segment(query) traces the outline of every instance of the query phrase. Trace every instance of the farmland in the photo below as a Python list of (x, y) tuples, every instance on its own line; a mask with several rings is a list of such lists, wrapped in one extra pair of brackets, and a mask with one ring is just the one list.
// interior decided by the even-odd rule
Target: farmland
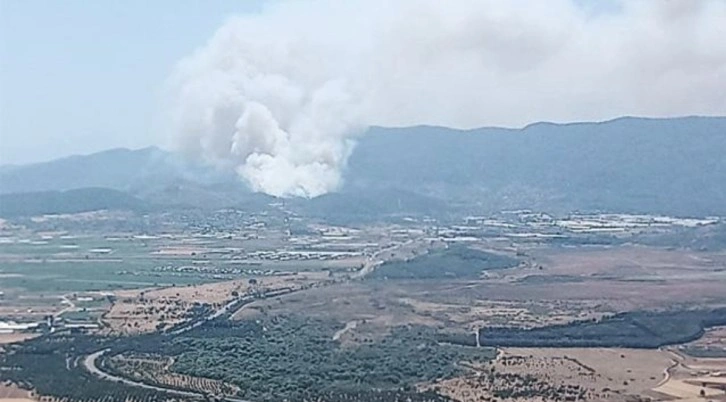
[(701, 389), (711, 398), (720, 399), (719, 380), (692, 382), (691, 377), (704, 380), (720, 366), (707, 356), (725, 348), (722, 326), (726, 325), (726, 254), (719, 249), (710, 251), (636, 244), (601, 245), (563, 245), (562, 237), (505, 236), (535, 229), (530, 224), (501, 223), (502, 233), (470, 226), (433, 227), (424, 222), (366, 224), (348, 227), (297, 221), (295, 233), (277, 218), (232, 216), (241, 222), (237, 230), (175, 224), (158, 231), (137, 232), (97, 230), (87, 216), (81, 228), (55, 220), (49, 232), (48, 221), (3, 227), (0, 248), (1, 314), (10, 333), (4, 335), (0, 365), (2, 379), (50, 400), (155, 401), (214, 397), (232, 401), (344, 401), (617, 400), (680, 398), (699, 398)]

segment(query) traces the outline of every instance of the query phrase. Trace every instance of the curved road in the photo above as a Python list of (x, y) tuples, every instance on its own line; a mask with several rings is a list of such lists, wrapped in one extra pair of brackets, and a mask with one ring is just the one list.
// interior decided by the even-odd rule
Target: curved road
[[(84, 368), (92, 374), (102, 379), (122, 383), (129, 386), (162, 392), (189, 398), (202, 399), (207, 396), (201, 392), (183, 391), (156, 385), (152, 385), (122, 377), (105, 372), (97, 365), (98, 358), (104, 355), (109, 349), (105, 349), (93, 353), (86, 356), (83, 361)], [(256, 298), (251, 296), (248, 296), (233, 300), (206, 318), (182, 327), (170, 332), (171, 335), (178, 335), (193, 329), (209, 321), (219, 317), (229, 312), (236, 306), (239, 311)], [(392, 251), (406, 245), (411, 244), (413, 240), (408, 241), (380, 250), (372, 255), (368, 260), (362, 269), (352, 276), (351, 279), (360, 279), (374, 271), (378, 266), (385, 261), (379, 258), (382, 253)], [(230, 402), (250, 402), (252, 401), (231, 397), (224, 397), (223, 400)], [(238, 312), (235, 310), (232, 316)], [(238, 303), (242, 305), (237, 307)]]
[[(85, 357), (83, 363), (85, 369), (94, 375), (102, 379), (115, 382), (122, 383), (129, 386), (162, 392), (189, 398), (202, 399), (206, 398), (205, 394), (199, 392), (185, 391), (151, 385), (111, 374), (103, 371), (97, 366), (97, 359), (108, 351), (108, 349), (104, 349), (91, 354)], [(230, 402), (251, 402), (251, 401), (243, 399), (231, 397), (223, 397), (222, 400)]]
[(663, 370), (664, 376), (662, 380), (654, 387), (654, 389), (662, 386), (666, 384), (670, 380), (671, 376), (671, 371), (681, 365), (681, 360), (680, 362), (681, 357), (679, 356), (671, 350), (662, 348), (658, 349), (662, 351), (666, 351), (674, 356), (671, 360), (672, 364), (668, 367)]
[[(83, 361), (84, 368), (92, 374), (104, 380), (112, 381), (122, 383), (129, 386), (167, 393), (188, 398), (201, 399), (206, 399), (206, 394), (199, 392), (177, 390), (156, 385), (152, 385), (122, 377), (105, 372), (97, 364), (98, 358), (105, 354), (109, 349), (105, 349), (93, 353), (86, 356)], [(223, 306), (223, 307), (204, 319), (170, 333), (176, 335), (186, 332), (197, 327), (226, 313), (241, 302), (243, 308), (250, 301), (255, 299), (252, 297), (245, 297), (231, 301)], [(230, 402), (252, 402), (244, 399), (231, 397), (223, 397), (222, 400)]]
[(98, 358), (100, 357), (108, 351), (108, 349), (104, 349), (91, 354), (85, 357), (83, 363), (85, 369), (94, 375), (102, 379), (122, 383), (131, 386), (141, 388), (163, 392), (181, 396), (198, 398), (202, 398), (205, 396), (200, 393), (191, 392), (176, 390), (155, 386), (131, 380), (104, 372), (96, 364)]
[[(83, 365), (86, 370), (92, 374), (104, 380), (119, 382), (129, 386), (167, 393), (188, 398), (201, 399), (205, 399), (206, 395), (200, 392), (184, 391), (171, 388), (167, 388), (159, 385), (152, 385), (105, 372), (97, 364), (98, 358), (104, 355), (110, 349), (105, 349), (93, 353), (86, 356), (83, 361)], [(178, 335), (191, 330), (203, 324), (221, 316), (236, 308), (237, 310), (232, 315), (256, 299), (254, 296), (245, 296), (240, 298), (232, 300), (210, 315), (203, 319), (170, 332), (171, 335)], [(228, 396), (222, 398), (223, 401), (232, 402), (252, 402), (248, 400)]]

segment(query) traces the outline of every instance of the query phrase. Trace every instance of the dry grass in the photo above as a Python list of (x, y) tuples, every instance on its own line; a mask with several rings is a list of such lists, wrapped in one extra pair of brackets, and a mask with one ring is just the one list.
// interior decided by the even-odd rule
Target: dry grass
[(0, 334), (0, 345), (4, 345), (13, 343), (20, 342), (39, 336), (39, 334), (29, 333), (10, 333), (8, 334)]
[(635, 246), (624, 246), (622, 247), (607, 247), (571, 249), (549, 249), (534, 253), (538, 262), (546, 267), (548, 273), (560, 275), (576, 275), (618, 277), (627, 278), (637, 276), (654, 276), (660, 279), (675, 276), (682, 279), (685, 273), (697, 274), (710, 272), (714, 273), (726, 263), (726, 253), (705, 253), (682, 250), (671, 250), (653, 247)]
[(14, 385), (6, 383), (0, 383), (0, 402), (35, 402), (31, 395), (29, 391), (21, 389)]
[[(649, 390), (655, 386), (663, 379), (665, 371), (672, 363), (669, 353), (658, 350), (649, 350), (610, 348), (507, 348), (503, 350), (506, 355), (524, 356), (542, 360), (562, 361), (566, 360), (583, 367), (588, 367), (594, 370), (591, 376), (582, 376), (581, 383), (593, 389), (608, 387), (626, 394), (636, 394)], [(559, 372), (544, 365), (536, 374), (550, 376), (553, 380), (562, 379), (567, 379), (573, 374), (567, 371)]]
[[(527, 302), (515, 301), (499, 301), (475, 300), (469, 303), (464, 302), (454, 303), (438, 303), (424, 301), (420, 299), (402, 298), (400, 302), (411, 307), (415, 314), (433, 318), (438, 321), (471, 331), (484, 327), (499, 326), (514, 326), (524, 328), (529, 328), (547, 325), (565, 324), (577, 320), (584, 320), (603, 317), (604, 313), (591, 310), (591, 306), (587, 304), (581, 305), (574, 303), (556, 303), (532, 301)], [(545, 310), (547, 314), (542, 314)]]
[(503, 326), (534, 327), (595, 318), (622, 311), (665, 308), (672, 305), (707, 306), (726, 305), (726, 278), (719, 280), (726, 258), (721, 254), (696, 253), (637, 247), (565, 250), (541, 250), (534, 253), (534, 268), (543, 265), (543, 269), (524, 268), (501, 271), (491, 277), (476, 280), (414, 281), (366, 281), (301, 292), (272, 300), (253, 303), (238, 314), (237, 318), (248, 318), (263, 315), (286, 314), (301, 314), (334, 319), (344, 323), (355, 321), (355, 326), (339, 336), (344, 344), (376, 339), (387, 334), (391, 327), (401, 325), (425, 325), (448, 331), (472, 331), (484, 326)]
[(470, 281), (413, 281), (384, 283), (384, 287), (397, 286), (404, 296), (434, 304), (475, 306), (483, 301), (490, 302), (528, 303), (535, 304), (529, 310), (540, 311), (542, 306), (548, 311), (545, 315), (547, 320), (556, 311), (581, 313), (623, 311), (638, 309), (663, 308), (676, 304), (701, 305), (726, 305), (726, 255), (717, 253), (701, 253), (640, 247), (620, 247), (616, 248), (538, 250), (533, 253), (533, 266), (544, 269), (523, 268), (499, 271), (485, 279)]
[(215, 308), (219, 308), (233, 298), (232, 293), (237, 292), (241, 295), (249, 291), (258, 291), (279, 289), (286, 287), (294, 287), (312, 283), (321, 280), (326, 274), (322, 272), (302, 272), (297, 275), (259, 278), (256, 284), (251, 285), (247, 279), (192, 286), (154, 289), (119, 291), (115, 293), (117, 300), (103, 318), (104, 323), (108, 324), (110, 332), (120, 334), (134, 334), (154, 331), (159, 323), (163, 322), (170, 326), (183, 321), (188, 313), (196, 303), (206, 303)]
[(673, 350), (669, 350), (674, 365), (668, 371), (667, 379), (654, 389), (657, 393), (671, 399), (688, 401), (695, 400), (726, 400), (726, 377), (721, 376), (726, 372), (726, 358), (694, 358), (683, 355)]
[(340, 334), (339, 339), (344, 345), (379, 339), (388, 334), (392, 327), (404, 325), (426, 325), (445, 331), (472, 331), (484, 326), (513, 325), (528, 327), (567, 322), (601, 316), (602, 312), (593, 311), (593, 304), (576, 302), (494, 301), (476, 298), (460, 298), (446, 285), (434, 283), (419, 286), (410, 282), (358, 282), (311, 290), (253, 303), (234, 316), (238, 319), (249, 319), (265, 315), (298, 314), (335, 320), (345, 323), (356, 322), (355, 326)]
[[(492, 366), (469, 366), (468, 375), (421, 386), (424, 388), (438, 388), (443, 393), (463, 402), (471, 402), (485, 400), (549, 401), (564, 397), (563, 392), (577, 393), (588, 400), (624, 401), (650, 397), (652, 388), (658, 385), (665, 375), (665, 371), (671, 363), (670, 355), (666, 352), (654, 350), (610, 349), (554, 348), (547, 349), (527, 348), (504, 348)], [(496, 397), (497, 392), (514, 389), (518, 391), (528, 387), (537, 395), (516, 398)], [(510, 378), (530, 378), (524, 385)], [(505, 378), (494, 379), (490, 374), (492, 370)], [(547, 391), (556, 390), (560, 396), (547, 395)]]
[(246, 319), (263, 315), (298, 314), (343, 322), (356, 322), (355, 328), (350, 328), (339, 336), (341, 342), (345, 344), (377, 339), (386, 335), (391, 327), (398, 325), (414, 324), (436, 326), (441, 324), (434, 319), (413, 313), (411, 307), (399, 301), (397, 289), (389, 287), (373, 287), (359, 283), (350, 283), (328, 287), (312, 289), (271, 299), (254, 302), (235, 315), (235, 319)]

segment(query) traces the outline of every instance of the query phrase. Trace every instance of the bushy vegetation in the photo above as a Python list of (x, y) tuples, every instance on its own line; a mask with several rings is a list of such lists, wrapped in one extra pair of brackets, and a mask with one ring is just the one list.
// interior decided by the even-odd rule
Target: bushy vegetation
[[(83, 368), (83, 357), (100, 350), (109, 350), (100, 360), (105, 370), (119, 376), (166, 388), (195, 391), (239, 389), (237, 397), (258, 401), (280, 400), (333, 402), (344, 401), (402, 401), (439, 402), (449, 400), (432, 392), (419, 392), (413, 388), (415, 383), (450, 377), (459, 373), (458, 361), (488, 361), (494, 357), (494, 349), (482, 348), (475, 351), (459, 346), (438, 344), (434, 330), (423, 327), (399, 327), (382, 340), (344, 347), (333, 339), (333, 334), (344, 326), (337, 322), (290, 316), (277, 316), (261, 321), (229, 321), (224, 316), (177, 335), (160, 332), (130, 337), (102, 337), (72, 334), (47, 336), (9, 347), (6, 353), (0, 356), (0, 380), (8, 380), (44, 395), (72, 400), (102, 400), (110, 402), (132, 400), (157, 401), (168, 400), (173, 396), (157, 390), (139, 388), (97, 378)], [(175, 362), (166, 376), (145, 376), (136, 365), (117, 364), (120, 356), (144, 356), (156, 356), (159, 360), (172, 356)], [(137, 372), (125, 373), (129, 366)]]
[[(655, 348), (667, 345), (684, 343), (697, 339), (703, 335), (705, 329), (713, 326), (726, 325), (726, 309), (722, 309), (667, 312), (647, 312), (643, 311), (622, 313), (600, 320), (579, 321), (574, 323), (529, 329), (515, 328), (482, 328), (479, 333), (479, 341), (481, 345), (492, 346), (536, 347), (610, 347)], [(442, 337), (444, 340), (459, 344), (476, 345), (475, 335), (447, 335)]]
[[(562, 382), (551, 382), (526, 373), (507, 372), (503, 370), (498, 370), (492, 365), (478, 369), (477, 376), (467, 376), (464, 380), (468, 387), (486, 392), (496, 398), (504, 400), (530, 400), (558, 402), (565, 401), (571, 402), (598, 399), (603, 399), (601, 394), (594, 393), (581, 385)], [(504, 356), (499, 362), (507, 366), (516, 366), (521, 356)]]
[[(44, 395), (71, 400), (138, 401), (167, 401), (173, 396), (159, 390), (139, 388), (97, 378), (83, 368), (83, 357), (100, 350), (108, 350), (101, 360), (105, 370), (120, 376), (171, 389), (229, 395), (255, 401), (294, 401), (343, 402), (382, 401), (442, 402), (449, 400), (433, 392), (417, 392), (415, 384), (448, 378), (460, 374), (465, 362), (486, 362), (494, 357), (494, 349), (462, 347), (476, 344), (474, 336), (443, 335), (428, 327), (404, 326), (393, 328), (387, 336), (373, 341), (343, 345), (334, 339), (334, 334), (344, 326), (336, 321), (295, 316), (271, 316), (258, 320), (231, 321), (223, 316), (176, 334), (159, 332), (131, 337), (106, 337), (57, 333), (7, 347), (0, 357), (0, 380), (8, 380)], [(480, 344), (492, 346), (573, 347), (627, 347), (650, 348), (690, 341), (702, 335), (705, 328), (726, 324), (726, 309), (652, 312), (629, 312), (602, 319), (532, 329), (488, 328), (480, 330)], [(497, 376), (492, 372), (491, 377), (511, 384), (523, 381), (518, 394), (506, 390), (496, 396), (501, 398), (516, 397), (535, 389), (541, 395), (580, 394), (582, 389), (545, 388), (529, 379)], [(144, 361), (124, 361), (125, 357), (154, 356)], [(165, 363), (173, 358), (174, 364), (169, 368)], [(159, 376), (146, 375), (159, 369)]]
[(152, 390), (134, 388), (118, 383), (98, 379), (82, 367), (82, 360), (84, 356), (106, 347), (113, 347), (116, 342), (124, 342), (120, 338), (115, 340), (81, 335), (64, 335), (53, 337), (43, 337), (10, 347), (6, 352), (0, 355), (0, 379), (13, 382), (25, 388), (33, 389), (40, 395), (52, 396), (59, 399), (78, 400), (102, 400), (110, 402), (125, 402), (130, 400), (143, 401), (167, 401), (169, 396), (164, 393)]
[(377, 342), (342, 348), (333, 338), (334, 333), (343, 326), (336, 322), (286, 316), (273, 318), (263, 322), (247, 321), (232, 323), (225, 321), (195, 329), (174, 340), (173, 345), (183, 345), (184, 350), (177, 358), (172, 370), (185, 374), (221, 380), (241, 387), (241, 396), (255, 400), (299, 400), (313, 397), (315, 393), (322, 395), (362, 393), (372, 390), (411, 391), (414, 383), (452, 376), (458, 372), (457, 363), (463, 359), (485, 361), (493, 357), (493, 350), (484, 348), (475, 352), (458, 346), (437, 344), (433, 330), (422, 327), (399, 327), (387, 337)]
[(702, 346), (690, 346), (682, 349), (683, 352), (690, 356), (698, 358), (726, 358), (726, 349), (714, 347)]
[(172, 373), (167, 370), (170, 361), (170, 357), (162, 357), (152, 354), (144, 354), (130, 353), (103, 359), (104, 368), (109, 372), (120, 377), (129, 378), (140, 383), (159, 385), (177, 390), (186, 391), (204, 395), (231, 396), (237, 394), (238, 388), (217, 380)]
[(369, 277), (381, 279), (435, 279), (448, 278), (453, 279), (478, 278), (482, 271), (509, 268), (517, 265), (518, 261), (511, 257), (486, 252), (459, 245), (455, 245), (445, 249), (435, 250), (425, 255), (419, 256), (407, 261), (391, 261), (384, 263), (375, 270)]

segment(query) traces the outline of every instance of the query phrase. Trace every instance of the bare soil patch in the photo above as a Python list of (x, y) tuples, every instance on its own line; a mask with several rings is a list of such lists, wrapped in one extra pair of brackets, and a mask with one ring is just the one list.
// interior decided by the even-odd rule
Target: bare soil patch
[(708, 274), (719, 276), (726, 264), (726, 254), (665, 249), (652, 247), (636, 246), (624, 246), (622, 247), (608, 247), (569, 249), (550, 249), (539, 251), (534, 253), (537, 262), (544, 267), (547, 274), (553, 275), (575, 275), (612, 278), (630, 278), (637, 277), (645, 279), (701, 279)]
[(494, 363), (486, 367), (465, 366), (469, 369), (467, 375), (426, 385), (422, 388), (437, 388), (443, 393), (464, 402), (471, 402), (484, 400), (521, 401), (550, 401), (575, 399), (621, 401), (635, 400), (651, 397), (653, 388), (664, 378), (666, 369), (672, 364), (670, 354), (656, 350), (608, 349), (599, 348), (589, 349), (578, 348), (566, 349), (504, 348)]
[(39, 336), (39, 334), (29, 333), (10, 333), (8, 334), (0, 334), (0, 345), (10, 344), (12, 343), (21, 342)]
[(22, 389), (12, 384), (4, 383), (0, 383), (0, 402), (36, 402), (32, 398), (30, 392)]

